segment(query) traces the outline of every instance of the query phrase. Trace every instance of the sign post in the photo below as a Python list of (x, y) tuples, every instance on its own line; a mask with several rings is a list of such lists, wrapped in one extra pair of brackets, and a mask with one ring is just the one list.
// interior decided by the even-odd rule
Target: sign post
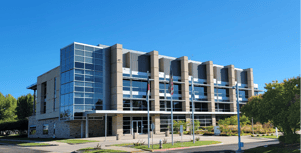
[(183, 129), (183, 125), (180, 125), (180, 130), (181, 136), (181, 140), (182, 142)]
[(148, 119), (147, 117), (148, 121), (147, 119), (148, 127), (148, 148), (150, 148), (150, 138), (149, 140), (150, 136), (150, 121), (149, 106), (149, 99), (150, 87), (149, 72), (148, 70), (147, 72), (147, 108), (148, 116), (147, 114)]
[(152, 134), (152, 150), (153, 148), (153, 137), (154, 127), (155, 129), (154, 123), (151, 124)]

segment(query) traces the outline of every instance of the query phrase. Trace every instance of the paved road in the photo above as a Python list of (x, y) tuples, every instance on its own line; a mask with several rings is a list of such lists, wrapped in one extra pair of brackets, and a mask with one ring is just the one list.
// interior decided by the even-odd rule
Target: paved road
[[(218, 145), (214, 146), (202, 147), (187, 149), (177, 150), (172, 151), (170, 150), (166, 152), (169, 152), (186, 153), (200, 153), (198, 152), (205, 153), (235, 153), (235, 152), (238, 148), (237, 144), (230, 144), (226, 145)], [(241, 149), (244, 150), (261, 146), (272, 144), (277, 144), (279, 143), (278, 140), (268, 140), (270, 141), (258, 142), (248, 143), (244, 143), (244, 147)]]
[(35, 150), (29, 149), (25, 147), (20, 147), (13, 145), (4, 145), (0, 144), (0, 153), (45, 153), (48, 151)]

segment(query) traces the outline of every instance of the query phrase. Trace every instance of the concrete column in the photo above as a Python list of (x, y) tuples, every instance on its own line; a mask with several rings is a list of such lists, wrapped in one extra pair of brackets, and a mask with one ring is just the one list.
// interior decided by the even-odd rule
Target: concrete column
[(81, 121), (81, 138), (85, 137), (84, 136), (84, 121)]
[(154, 111), (159, 111), (160, 109), (159, 89), (159, 64), (158, 51), (153, 51), (149, 53), (151, 54), (150, 55), (151, 61), (150, 60), (151, 66), (151, 79), (155, 79), (152, 81), (151, 82), (151, 99), (154, 99), (154, 101), (152, 101), (151, 110)]
[[(236, 108), (236, 89), (229, 89), (230, 103), (231, 101), (230, 106), (230, 110), (231, 112), (235, 112), (237, 111)], [(228, 65), (227, 68), (228, 66), (228, 70), (229, 86), (231, 87), (235, 86), (235, 72), (234, 65)]]
[(34, 90), (34, 96), (33, 109), (33, 115), (35, 115), (35, 111), (36, 107), (35, 109), (36, 105), (36, 90)]
[(192, 124), (191, 115), (190, 114), (186, 114), (185, 116), (186, 118), (186, 122), (190, 122), (190, 125), (186, 127), (186, 131), (190, 131), (191, 126), (192, 128)]
[(89, 136), (89, 125), (88, 118), (89, 118), (87, 114), (86, 116), (86, 125), (85, 129), (86, 129), (85, 133), (85, 137), (88, 138)]
[(36, 98), (37, 96), (36, 107), (36, 118), (38, 119), (40, 115), (42, 110), (41, 107), (42, 107), (41, 104), (42, 99), (41, 96), (42, 90), (42, 86), (40, 82), (38, 81), (37, 87), (37, 91)]
[(120, 137), (121, 136), (123, 135), (123, 114), (118, 114), (112, 117), (112, 134), (113, 136), (117, 136), (118, 133)]
[(254, 96), (254, 89), (253, 74), (253, 70), (254, 69), (251, 68), (247, 69), (247, 76), (248, 84), (248, 88), (252, 90), (248, 90), (248, 97), (250, 97)]
[(216, 126), (216, 115), (214, 114), (212, 114), (212, 126)]
[(186, 56), (184, 56), (180, 58), (181, 60), (181, 82), (184, 82), (184, 84), (181, 84), (182, 96), (182, 100), (186, 100), (183, 102), (182, 103), (182, 111), (189, 112), (190, 112), (190, 108), (189, 93), (189, 81), (188, 68), (189, 70), (188, 65), (188, 57)]
[(207, 93), (208, 101), (212, 101), (208, 104), (208, 108), (209, 112), (215, 112), (215, 105), (214, 92), (214, 88), (213, 75), (214, 77), (213, 68), (213, 63), (212, 61), (208, 61), (207, 63), (206, 61), (206, 65), (207, 79), (207, 84), (211, 86), (208, 86), (207, 89)]
[[(213, 66), (213, 62), (211, 61), (207, 61), (209, 62), (206, 62), (207, 81), (208, 85), (211, 85), (207, 87), (207, 91), (208, 101), (212, 101), (209, 103), (208, 104), (208, 108), (209, 112), (215, 112), (215, 107), (214, 90), (214, 83), (213, 79), (214, 75)], [(212, 126), (216, 126), (216, 124), (215, 115), (212, 115)]]
[(123, 109), (123, 74), (122, 66), (123, 62), (122, 45), (120, 44), (116, 44), (112, 46), (111, 47), (111, 106), (112, 110), (117, 110), (122, 111)]
[(153, 122), (155, 126), (155, 130), (154, 131), (153, 130), (154, 134), (159, 134), (160, 132), (160, 115), (159, 114), (155, 114), (157, 115), (153, 115), (151, 118), (152, 120), (152, 124)]

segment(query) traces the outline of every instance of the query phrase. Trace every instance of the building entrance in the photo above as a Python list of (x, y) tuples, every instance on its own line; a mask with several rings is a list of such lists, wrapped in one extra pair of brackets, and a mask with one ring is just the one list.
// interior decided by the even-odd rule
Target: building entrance
[(137, 121), (132, 121), (132, 133), (137, 133), (138, 132), (140, 134), (144, 133), (143, 132), (143, 121), (139, 120)]

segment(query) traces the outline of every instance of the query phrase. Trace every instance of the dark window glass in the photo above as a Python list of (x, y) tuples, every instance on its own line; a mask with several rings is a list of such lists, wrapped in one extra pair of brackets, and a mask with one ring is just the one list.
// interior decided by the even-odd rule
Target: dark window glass
[(103, 78), (101, 77), (95, 77), (95, 82), (99, 82), (102, 83), (103, 82)]
[(87, 88), (86, 86), (85, 91), (88, 92), (93, 92), (93, 88)]
[(75, 62), (75, 67), (78, 68), (82, 68), (83, 70), (84, 66), (84, 63)]
[(82, 87), (75, 87), (75, 91), (84, 91), (84, 88)]
[(95, 58), (99, 58), (102, 59), (102, 54), (95, 54)]
[(81, 75), (75, 74), (75, 80), (84, 81), (84, 75)]
[(82, 98), (75, 98), (75, 104), (84, 104), (84, 99)]
[(89, 81), (93, 82), (94, 80), (94, 76), (90, 76), (86, 75), (85, 77), (85, 81)]
[(85, 104), (94, 104), (93, 101), (93, 99), (87, 98), (85, 98)]
[(85, 67), (87, 69), (89, 69), (93, 70), (94, 69), (94, 65), (92, 64), (87, 64), (86, 62)]

